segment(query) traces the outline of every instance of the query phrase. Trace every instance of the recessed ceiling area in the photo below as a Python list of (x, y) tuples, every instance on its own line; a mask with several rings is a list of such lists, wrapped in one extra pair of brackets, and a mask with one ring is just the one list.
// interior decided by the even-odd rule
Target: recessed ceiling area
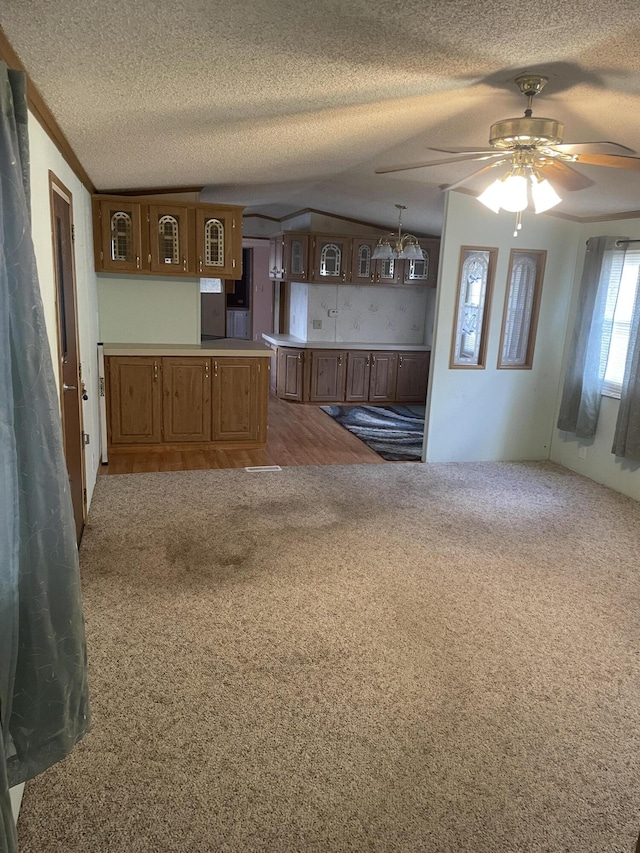
[[(348, 1), (241, 0), (233, 3), (175, 0), (91, 4), (75, 0), (56, 5), (45, 0), (5, 0), (0, 11), (2, 28), (98, 190), (202, 185), (206, 199), (246, 205), (247, 211), (278, 217), (307, 206), (393, 228), (397, 201), (407, 205), (405, 225), (421, 233), (440, 234), (444, 203), (441, 186), (472, 174), (477, 164), (460, 162), (391, 175), (375, 175), (376, 167), (433, 159), (428, 146), (486, 146), (491, 123), (522, 115), (526, 103), (512, 81), (526, 71), (547, 75), (550, 83), (534, 101), (534, 115), (551, 117), (565, 124), (565, 142), (614, 141), (636, 149), (640, 142), (640, 36), (636, 3), (587, 0), (560, 4), (543, 0), (532, 7), (494, 2)], [(566, 194), (554, 213), (579, 217), (607, 216), (640, 208), (640, 172), (581, 165), (575, 167), (595, 181), (594, 187)], [(465, 181), (462, 188), (478, 194), (493, 178), (484, 176)]]

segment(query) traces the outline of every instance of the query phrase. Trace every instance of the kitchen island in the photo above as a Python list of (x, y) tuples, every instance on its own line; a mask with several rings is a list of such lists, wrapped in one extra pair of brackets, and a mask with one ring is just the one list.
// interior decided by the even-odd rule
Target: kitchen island
[(256, 342), (224, 338), (196, 344), (104, 343), (106, 412), (108, 445), (112, 450), (171, 448), (183, 449), (228, 448), (261, 448), (266, 444), (270, 364), (273, 351), (268, 347)]

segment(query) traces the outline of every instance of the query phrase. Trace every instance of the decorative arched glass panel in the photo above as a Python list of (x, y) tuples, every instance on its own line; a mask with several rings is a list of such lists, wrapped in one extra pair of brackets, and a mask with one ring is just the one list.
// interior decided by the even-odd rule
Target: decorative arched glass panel
[(407, 280), (412, 281), (425, 281), (428, 279), (429, 267), (429, 259), (428, 254), (424, 252), (425, 257), (422, 259), (412, 259), (408, 261), (409, 267)]
[(506, 295), (498, 367), (503, 368), (530, 368), (532, 365), (534, 342), (542, 282), (542, 276), (546, 255), (546, 251), (524, 251), (512, 250), (510, 260), (507, 291)]
[(342, 253), (340, 248), (337, 244), (331, 243), (327, 243), (322, 248), (320, 258), (320, 276), (336, 277), (341, 274), (341, 269)]
[(291, 273), (295, 275), (304, 275), (304, 259), (303, 244), (301, 240), (292, 239), (290, 244), (291, 248)]
[(179, 227), (177, 219), (174, 216), (168, 215), (159, 216), (158, 225), (159, 254), (161, 263), (170, 264), (180, 264), (179, 236)]
[(395, 275), (395, 259), (384, 259), (379, 263), (381, 263), (380, 270), (380, 280), (393, 280)]
[(359, 247), (358, 251), (357, 278), (370, 278), (371, 258), (371, 247), (365, 244)]
[(133, 260), (134, 255), (133, 244), (133, 222), (130, 214), (123, 211), (117, 211), (112, 213), (110, 222), (111, 234), (111, 260), (116, 261), (129, 262)]
[(214, 218), (206, 220), (204, 233), (205, 251), (205, 262), (208, 267), (217, 266), (224, 267), (224, 225), (220, 220)]
[(452, 350), (451, 367), (485, 367), (486, 339), (488, 328), (488, 313), (486, 309), (490, 304), (490, 297), (497, 253), (497, 249), (474, 249), (463, 247), (461, 253), (456, 320)]

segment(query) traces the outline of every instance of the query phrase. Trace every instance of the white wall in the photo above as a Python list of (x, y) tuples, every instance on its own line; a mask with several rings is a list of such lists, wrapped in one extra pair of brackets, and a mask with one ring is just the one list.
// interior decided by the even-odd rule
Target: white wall
[(201, 306), (199, 280), (183, 278), (154, 278), (150, 276), (125, 276), (118, 274), (101, 274), (97, 276), (100, 323), (100, 339), (105, 343), (168, 343), (199, 344), (201, 339)]
[(57, 384), (59, 360), (57, 337), (56, 297), (49, 190), (49, 169), (72, 193), (75, 230), (75, 264), (77, 287), (78, 332), (82, 373), (89, 399), (83, 403), (83, 416), (84, 430), (90, 437), (90, 444), (85, 447), (85, 461), (87, 496), (90, 503), (98, 469), (100, 452), (99, 429), (99, 404), (97, 358), (98, 324), (96, 274), (94, 268), (91, 204), (91, 196), (35, 118), (29, 113), (29, 126), (31, 169), (32, 233), (47, 328)]
[[(426, 460), (432, 462), (547, 459), (550, 452), (567, 323), (580, 231), (579, 224), (552, 217), (525, 212), (522, 230), (517, 238), (513, 237), (515, 215), (503, 213), (497, 215), (486, 209), (473, 197), (460, 193), (448, 193), (441, 249), (435, 335), (431, 363), (426, 446)], [(485, 370), (449, 369), (449, 362), (457, 294), (457, 281), (460, 252), (462, 245), (499, 248), (488, 332), (487, 362)], [(507, 281), (508, 260), (511, 248), (547, 249), (547, 255), (533, 367), (529, 370), (498, 370), (496, 366)]]
[[(290, 333), (303, 340), (315, 342), (349, 342), (415, 344), (420, 345), (431, 340), (435, 300), (435, 289), (413, 286), (392, 287), (339, 284), (292, 284), (291, 286)], [(337, 311), (337, 317), (329, 317), (329, 310)]]
[[(640, 464), (616, 458), (611, 451), (619, 405), (619, 400), (608, 397), (603, 397), (596, 435), (593, 440), (578, 439), (566, 432), (554, 429), (550, 459), (562, 465), (640, 501)], [(624, 236), (634, 239), (640, 239), (640, 218), (629, 219), (581, 225), (577, 260), (575, 272), (571, 316), (573, 317), (577, 302), (586, 248), (587, 238), (594, 236)], [(571, 321), (566, 332), (565, 363), (567, 359), (573, 326)], [(559, 393), (554, 427), (559, 409), (561, 393)], [(584, 460), (578, 455), (581, 448), (585, 456)]]

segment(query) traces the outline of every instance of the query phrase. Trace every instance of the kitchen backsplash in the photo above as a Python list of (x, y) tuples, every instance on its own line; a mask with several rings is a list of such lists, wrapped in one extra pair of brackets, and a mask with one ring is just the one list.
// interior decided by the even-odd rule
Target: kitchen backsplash
[[(430, 288), (405, 286), (401, 287), (385, 287), (379, 286), (291, 284), (291, 295), (290, 334), (308, 341), (416, 344), (431, 343), (432, 328), (435, 304), (435, 290)], [(329, 311), (336, 311), (338, 316), (329, 316)]]

